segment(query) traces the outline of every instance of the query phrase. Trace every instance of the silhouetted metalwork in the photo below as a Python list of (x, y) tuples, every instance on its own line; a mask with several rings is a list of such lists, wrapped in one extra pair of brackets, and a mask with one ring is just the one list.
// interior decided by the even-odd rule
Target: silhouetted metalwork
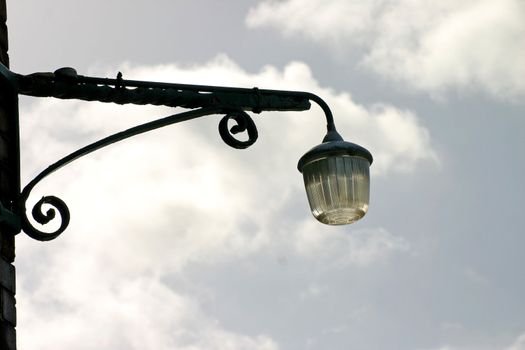
[[(323, 110), (326, 115), (328, 135), (337, 135), (332, 114), (327, 104), (318, 96), (307, 92), (272, 90), (178, 84), (129, 80), (124, 80), (120, 71), (115, 79), (80, 76), (73, 68), (62, 68), (52, 73), (36, 73), (28, 75), (22, 75), (7, 71), (4, 67), (0, 67), (3, 74), (9, 77), (16, 87), (19, 94), (31, 96), (106, 102), (121, 104), (158, 105), (187, 108), (192, 110), (176, 114), (133, 127), (102, 139), (73, 152), (49, 166), (25, 186), (21, 192), (19, 204), (19, 213), (21, 220), (20, 229), (32, 238), (42, 241), (52, 240), (60, 235), (68, 226), (70, 219), (69, 209), (63, 200), (54, 196), (45, 196), (35, 204), (31, 212), (32, 219), (44, 226), (56, 218), (57, 211), (61, 221), (59, 227), (51, 232), (42, 231), (35, 227), (27, 216), (26, 203), (33, 188), (43, 179), (60, 168), (81, 157), (118, 141), (165, 126), (212, 114), (225, 114), (219, 123), (219, 133), (224, 142), (233, 148), (242, 149), (249, 147), (257, 140), (258, 134), (254, 121), (245, 111), (260, 113), (264, 111), (304, 111), (311, 107), (310, 101), (317, 103)], [(248, 136), (247, 140), (242, 141), (233, 136), (246, 131)], [(235, 125), (229, 127), (229, 120), (235, 121)], [(51, 207), (44, 212), (44, 204)]]
[[(199, 109), (173, 115), (128, 129), (102, 139), (73, 152), (67, 156), (50, 165), (23, 188), (20, 202), (21, 208), (20, 213), (22, 217), (21, 228), (26, 234), (35, 239), (43, 241), (51, 240), (57, 237), (67, 228), (70, 218), (69, 210), (67, 206), (60, 198), (53, 196), (44, 196), (34, 207), (31, 212), (34, 219), (41, 225), (45, 225), (52, 221), (56, 216), (56, 211), (58, 211), (61, 220), (60, 227), (52, 232), (45, 232), (38, 229), (33, 225), (27, 216), (26, 206), (26, 202), (31, 192), (36, 185), (46, 177), (64, 166), (79, 158), (109, 145), (137, 135), (143, 133), (169, 125), (211, 114), (221, 113), (219, 108), (212, 107)], [(44, 213), (42, 207), (43, 204), (47, 204), (52, 207)]]
[(109, 102), (120, 104), (159, 105), (172, 107), (195, 108), (218, 106), (231, 109), (250, 110), (257, 113), (264, 111), (300, 111), (309, 109), (310, 105), (308, 97), (301, 93), (285, 91), (193, 85), (127, 80), (122, 79), (122, 75), (118, 75), (116, 79), (88, 77), (76, 74), (75, 70), (71, 68), (63, 68), (51, 73), (36, 73), (28, 75), (15, 75), (18, 82), (18, 89), (20, 94), (38, 97), (53, 97), (63, 99), (75, 99), (89, 101)]
[[(237, 149), (244, 149), (254, 144), (258, 137), (258, 132), (255, 124), (252, 118), (245, 112), (241, 110), (237, 110), (235, 111), (231, 111), (225, 116), (221, 120), (218, 127), (220, 135), (223, 141), (230, 146)], [(242, 132), (247, 132), (249, 138), (245, 141), (241, 141), (235, 138), (232, 134), (237, 134)], [(228, 122), (233, 119), (237, 124), (230, 128), (228, 126)]]

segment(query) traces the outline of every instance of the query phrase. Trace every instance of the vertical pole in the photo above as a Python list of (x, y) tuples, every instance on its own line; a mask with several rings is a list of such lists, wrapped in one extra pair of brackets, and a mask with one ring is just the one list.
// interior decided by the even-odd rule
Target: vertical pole
[[(16, 213), (17, 199), (20, 191), (19, 160), (18, 99), (17, 94), (10, 81), (4, 76), (0, 76), (0, 200), (4, 207)], [(15, 268), (13, 264), (15, 257), (15, 233), (12, 228), (4, 224), (0, 224), (0, 350), (16, 350), (16, 333), (15, 328), (16, 324), (15, 291)], [(6, 0), (0, 0), (0, 63), (9, 68), (7, 19)]]

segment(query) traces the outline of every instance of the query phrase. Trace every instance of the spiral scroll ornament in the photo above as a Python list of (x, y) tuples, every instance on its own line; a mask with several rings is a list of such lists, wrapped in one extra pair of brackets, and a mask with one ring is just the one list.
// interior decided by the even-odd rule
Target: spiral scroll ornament
[[(258, 137), (258, 132), (255, 124), (252, 118), (245, 112), (241, 110), (229, 111), (221, 120), (218, 127), (221, 138), (228, 145), (237, 149), (245, 149), (255, 143)], [(233, 135), (247, 131), (248, 139), (244, 141), (239, 140), (233, 136)], [(233, 120), (237, 123), (229, 129), (228, 125), (229, 120)]]
[[(35, 221), (42, 225), (46, 225), (55, 219), (57, 210), (61, 220), (59, 228), (51, 232), (45, 232), (38, 229), (33, 225), (27, 216), (27, 213), (24, 206), (22, 213), (22, 230), (29, 236), (34, 239), (41, 241), (49, 241), (58, 237), (68, 227), (70, 220), (70, 213), (68, 208), (64, 201), (57, 197), (53, 196), (45, 196), (36, 203), (31, 211), (31, 215)], [(52, 206), (50, 207), (44, 213), (44, 205)]]

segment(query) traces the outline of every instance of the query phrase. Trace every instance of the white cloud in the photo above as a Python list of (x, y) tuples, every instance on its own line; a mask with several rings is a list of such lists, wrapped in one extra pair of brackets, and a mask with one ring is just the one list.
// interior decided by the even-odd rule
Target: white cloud
[[(251, 337), (238, 334), (223, 329), (217, 321), (206, 316), (199, 308), (191, 296), (182, 295), (167, 287), (155, 276), (140, 275), (133, 278), (115, 278), (116, 274), (103, 272), (104, 267), (101, 262), (82, 262), (78, 264), (67, 260), (65, 265), (51, 265), (46, 272), (55, 275), (42, 279), (43, 283), (33, 290), (26, 287), (28, 281), (23, 278), (20, 282), (19, 300), (23, 300), (26, 304), (20, 310), (19, 346), (23, 349), (72, 349), (87, 350), (103, 348), (120, 349), (143, 349), (147, 348), (162, 349), (198, 350), (213, 349), (229, 350), (238, 349), (276, 350), (280, 348), (269, 336), (259, 335)], [(84, 260), (77, 257), (68, 257), (77, 260)]]
[(522, 39), (525, 35), (525, 5), (519, 0), (493, 1), (489, 0), (443, 1), (385, 0), (380, 1), (314, 0), (294, 0), (278, 1), (266, 0), (249, 12), (246, 23), (251, 27), (269, 26), (278, 28), (287, 35), (300, 35), (329, 46), (339, 54), (360, 54), (360, 60), (363, 65), (386, 78), (406, 83), (411, 87), (439, 95), (451, 90), (483, 91), (499, 98), (517, 100), (525, 94), (525, 65), (525, 43)]
[[(261, 139), (247, 151), (234, 151), (223, 144), (216, 130), (217, 117), (169, 127), (115, 145), (75, 162), (47, 179), (35, 189), (34, 199), (46, 194), (58, 195), (67, 202), (72, 213), (71, 225), (64, 235), (46, 246), (23, 239), (18, 242), (20, 253), (18, 260), (19, 282), (19, 336), (21, 348), (58, 349), (86, 349), (101, 348), (124, 349), (250, 349), (271, 350), (279, 348), (277, 341), (266, 334), (239, 334), (202, 312), (200, 296), (187, 294), (165, 283), (165, 276), (179, 276), (190, 267), (233, 262), (253, 254), (286, 250), (304, 260), (324, 259), (336, 267), (365, 267), (409, 248), (408, 243), (382, 229), (361, 230), (350, 235), (319, 224), (310, 217), (296, 164), (300, 155), (321, 140), (325, 123), (318, 108), (306, 113), (267, 113), (256, 117)], [(333, 108), (341, 133), (356, 136), (353, 140), (370, 147), (375, 156), (374, 173), (383, 175), (393, 171), (413, 171), (420, 162), (435, 159), (427, 131), (412, 112), (380, 104), (369, 108), (355, 104), (347, 92), (339, 93), (320, 87), (304, 63), (291, 63), (282, 71), (270, 66), (255, 74), (248, 74), (227, 58), (221, 57), (203, 66), (181, 68), (175, 65), (148, 67), (128, 67), (124, 70), (129, 78), (216, 84), (287, 88), (313, 91), (324, 97)], [(89, 142), (148, 118), (174, 113), (166, 108), (117, 106), (92, 103), (43, 100), (26, 107), (22, 106), (23, 179), (28, 179), (51, 161)], [(45, 122), (52, 115), (54, 123)]]

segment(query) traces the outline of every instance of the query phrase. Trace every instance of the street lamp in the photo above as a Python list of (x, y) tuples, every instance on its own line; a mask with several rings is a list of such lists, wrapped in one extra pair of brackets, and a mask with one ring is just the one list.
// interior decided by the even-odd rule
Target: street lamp
[[(255, 124), (246, 111), (257, 113), (265, 111), (304, 111), (311, 107), (310, 101), (317, 103), (323, 109), (327, 123), (327, 133), (321, 144), (308, 151), (299, 161), (298, 168), (303, 175), (308, 199), (313, 215), (322, 223), (336, 225), (353, 223), (365, 215), (369, 201), (369, 167), (373, 161), (372, 154), (362, 147), (343, 140), (336, 130), (332, 114), (324, 100), (314, 94), (306, 92), (177, 84), (128, 80), (124, 80), (120, 71), (115, 79), (89, 77), (80, 75), (72, 68), (62, 68), (52, 73), (16, 74), (0, 64), (0, 74), (16, 95), (20, 94), (30, 96), (143, 105), (148, 104), (188, 108), (188, 111), (145, 123), (104, 138), (75, 151), (47, 167), (24, 187), (17, 199), (10, 203), (0, 203), (0, 222), (5, 222), (17, 232), (22, 231), (34, 239), (46, 241), (56, 238), (67, 228), (70, 218), (68, 206), (59, 198), (54, 196), (45, 196), (35, 204), (31, 211), (32, 219), (43, 226), (54, 220), (57, 212), (60, 218), (60, 226), (52, 232), (41, 231), (29, 220), (26, 210), (26, 202), (33, 188), (43, 179), (55, 171), (75, 160), (101, 148), (139, 134), (169, 125), (213, 114), (224, 114), (219, 124), (219, 133), (224, 142), (230, 146), (239, 149), (247, 148), (256, 141), (258, 134)], [(248, 139), (240, 142), (234, 135), (246, 131)], [(52, 207), (44, 212), (44, 204)]]
[(369, 180), (369, 168), (373, 160), (372, 156), (369, 151), (358, 145), (344, 141), (340, 135), (335, 130), (329, 131), (321, 144), (313, 148), (300, 158), (298, 168), (303, 174), (305, 186), (312, 213), (316, 219), (325, 224), (334, 225), (350, 224), (362, 218), (368, 210), (370, 181)]

